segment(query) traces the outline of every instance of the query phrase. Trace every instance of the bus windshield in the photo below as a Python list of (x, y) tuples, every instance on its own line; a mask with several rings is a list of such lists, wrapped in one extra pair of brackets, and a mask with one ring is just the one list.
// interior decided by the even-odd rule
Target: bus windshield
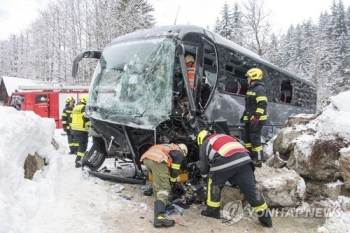
[(114, 123), (140, 128), (149, 129), (153, 129), (158, 125), (169, 117), (171, 111), (175, 50), (175, 43), (173, 39), (169, 38), (157, 38), (147, 39), (143, 38), (142, 40), (128, 41), (109, 44), (104, 50), (94, 73), (89, 93), (89, 99), (87, 107), (87, 114), (93, 118)]

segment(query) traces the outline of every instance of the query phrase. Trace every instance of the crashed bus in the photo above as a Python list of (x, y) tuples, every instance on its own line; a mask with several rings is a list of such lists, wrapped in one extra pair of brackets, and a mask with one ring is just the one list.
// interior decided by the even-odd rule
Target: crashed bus
[[(73, 62), (73, 78), (77, 75), (79, 61), (86, 58), (99, 59), (91, 82), (86, 110), (91, 120), (91, 135), (93, 135), (94, 143), (90, 151), (84, 156), (83, 163), (89, 167), (94, 175), (102, 174), (103, 178), (136, 183), (144, 183), (145, 179), (139, 160), (141, 155), (152, 145), (162, 143), (185, 143), (189, 150), (183, 169), (187, 169), (198, 160), (198, 147), (196, 143), (196, 135), (203, 129), (221, 132), (240, 138), (244, 135), (244, 124), (239, 121), (243, 113), (248, 84), (245, 74), (251, 68), (256, 67), (264, 71), (263, 79), (267, 91), (268, 105), (268, 120), (262, 131), (262, 136), (267, 140), (278, 133), (289, 116), (301, 113), (311, 114), (316, 112), (316, 89), (314, 85), (262, 59), (256, 54), (204, 28), (187, 25), (173, 25), (141, 30), (113, 39), (102, 51), (87, 51), (78, 55)], [(108, 156), (132, 159), (135, 164), (135, 175), (129, 179), (114, 177), (97, 170)], [(195, 74), (194, 85), (191, 89), (186, 68), (185, 58), (188, 54), (195, 58)]]

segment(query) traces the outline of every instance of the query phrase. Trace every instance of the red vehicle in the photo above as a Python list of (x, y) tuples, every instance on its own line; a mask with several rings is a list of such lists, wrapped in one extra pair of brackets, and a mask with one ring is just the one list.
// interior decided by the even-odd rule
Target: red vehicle
[(62, 128), (62, 121), (61, 123), (62, 112), (66, 105), (65, 101), (68, 96), (73, 96), (77, 103), (79, 99), (80, 95), (88, 93), (88, 86), (56, 86), (31, 86), (25, 87), (21, 86), (18, 88), (22, 91), (12, 93), (12, 94), (8, 101), (8, 106), (13, 106), (20, 105), (22, 110), (29, 110), (34, 112), (41, 117), (52, 118), (54, 119), (56, 124), (56, 128)]

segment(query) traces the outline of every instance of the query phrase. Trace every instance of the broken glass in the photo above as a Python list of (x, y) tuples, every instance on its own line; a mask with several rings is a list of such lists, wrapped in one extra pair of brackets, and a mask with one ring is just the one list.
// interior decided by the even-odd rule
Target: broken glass
[(90, 93), (87, 109), (88, 115), (93, 118), (118, 124), (126, 125), (138, 128), (153, 129), (162, 122), (168, 119), (171, 111), (172, 103), (172, 91), (174, 72), (175, 44), (174, 40), (170, 38), (154, 38), (108, 44), (104, 51), (94, 73), (89, 93)]

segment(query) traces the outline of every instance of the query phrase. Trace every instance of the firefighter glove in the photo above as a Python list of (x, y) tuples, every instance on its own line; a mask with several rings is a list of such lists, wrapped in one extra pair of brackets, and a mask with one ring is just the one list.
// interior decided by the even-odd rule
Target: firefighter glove
[(258, 125), (259, 121), (259, 116), (254, 116), (251, 122), (251, 126), (254, 127), (256, 127)]

